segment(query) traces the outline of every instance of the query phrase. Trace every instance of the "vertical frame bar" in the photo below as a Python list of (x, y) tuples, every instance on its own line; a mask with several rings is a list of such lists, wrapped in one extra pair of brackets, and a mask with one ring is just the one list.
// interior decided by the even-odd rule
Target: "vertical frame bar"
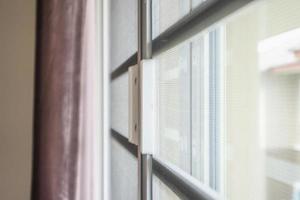
[(148, 154), (143, 154), (142, 157), (142, 181), (143, 179), (142, 186), (142, 200), (152, 200), (152, 155)]
[(142, 14), (141, 12), (142, 22), (141, 26), (142, 30), (141, 31), (142, 33), (141, 37), (141, 41), (142, 59), (150, 59), (152, 56), (152, 0), (142, 0), (142, 9), (141, 7)]
[[(152, 56), (152, 0), (140, 0), (139, 3), (139, 55), (138, 60), (140, 77), (142, 78), (142, 74), (143, 74), (141, 66), (143, 59), (150, 59)], [(140, 170), (141, 178), (141, 200), (152, 200), (152, 154), (141, 154), (141, 171)], [(140, 86), (140, 106), (141, 108), (141, 103), (143, 91), (142, 90), (143, 86)], [(141, 153), (141, 146), (139, 146), (140, 152)], [(142, 116), (140, 112), (140, 120)], [(142, 79), (140, 83), (142, 84)], [(139, 134), (143, 134), (142, 132)]]

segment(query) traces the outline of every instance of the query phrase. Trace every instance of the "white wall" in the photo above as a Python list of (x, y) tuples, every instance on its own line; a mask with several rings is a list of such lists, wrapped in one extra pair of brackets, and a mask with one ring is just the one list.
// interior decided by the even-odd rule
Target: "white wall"
[(31, 170), (32, 154), (32, 130), (33, 96), (34, 66), (34, 45), (35, 23), (35, 0), (0, 0), (0, 200), (23, 200), (30, 199)]

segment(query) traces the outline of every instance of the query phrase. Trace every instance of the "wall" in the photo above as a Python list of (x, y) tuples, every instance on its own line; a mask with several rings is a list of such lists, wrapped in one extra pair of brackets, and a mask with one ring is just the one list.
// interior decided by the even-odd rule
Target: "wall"
[(0, 200), (23, 200), (30, 199), (31, 170), (32, 152), (32, 122), (33, 100), (34, 61), (35, 5), (35, 0), (0, 0), (0, 93)]

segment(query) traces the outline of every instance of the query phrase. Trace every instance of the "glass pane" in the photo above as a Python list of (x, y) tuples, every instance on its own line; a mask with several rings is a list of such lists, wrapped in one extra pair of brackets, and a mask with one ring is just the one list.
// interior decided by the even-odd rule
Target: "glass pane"
[(193, 9), (200, 5), (202, 3), (206, 1), (209, 1), (207, 0), (192, 0), (192, 7)]
[(152, 0), (152, 37), (155, 38), (161, 33), (163, 32), (182, 18), (190, 13), (195, 8), (201, 4), (202, 3), (209, 0), (156, 0)]
[(186, 0), (152, 0), (152, 34), (153, 38), (156, 38), (157, 36), (168, 28), (190, 12), (190, 1)]
[(124, 73), (113, 81), (111, 83), (111, 98), (110, 96), (111, 104), (111, 128), (113, 129), (124, 136), (124, 137), (128, 138), (128, 126), (129, 116), (128, 103), (129, 105), (128, 92), (129, 88), (128, 83), (128, 73)]
[(110, 167), (111, 172), (110, 175), (111, 179), (110, 186), (112, 189), (111, 196), (111, 200), (118, 200), (122, 199), (127, 200), (138, 200), (138, 167), (139, 163), (137, 158), (133, 155), (115, 138), (111, 136), (110, 142), (111, 142), (110, 146), (111, 156), (110, 164), (111, 168)]
[(110, 0), (110, 21), (111, 19), (110, 28), (111, 28), (110, 35), (111, 38), (110, 43), (110, 61), (111, 71), (115, 70), (118, 67), (124, 62), (138, 50), (138, 5), (138, 1), (134, 0)]
[(153, 199), (158, 200), (180, 200), (180, 198), (167, 186), (161, 181), (160, 180), (158, 177), (154, 176), (153, 177)]
[(189, 66), (190, 48), (189, 44), (184, 44), (164, 53), (158, 57), (156, 59), (158, 98), (158, 131), (159, 135), (157, 137), (157, 152), (162, 158), (175, 164), (187, 171), (190, 171), (190, 140), (189, 136), (190, 128), (190, 70)]

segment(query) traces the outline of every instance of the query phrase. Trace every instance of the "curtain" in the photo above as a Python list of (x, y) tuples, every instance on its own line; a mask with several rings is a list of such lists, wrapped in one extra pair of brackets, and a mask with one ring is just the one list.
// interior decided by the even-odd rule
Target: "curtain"
[(95, 0), (38, 0), (37, 13), (36, 65), (35, 88), (34, 134), (34, 149), (32, 195), (32, 200), (70, 200), (81, 199), (87, 200), (100, 199), (101, 187), (100, 181), (101, 171), (101, 152), (100, 141), (101, 137), (100, 94), (101, 90), (99, 77), (101, 72), (97, 64), (97, 48), (95, 4)]

